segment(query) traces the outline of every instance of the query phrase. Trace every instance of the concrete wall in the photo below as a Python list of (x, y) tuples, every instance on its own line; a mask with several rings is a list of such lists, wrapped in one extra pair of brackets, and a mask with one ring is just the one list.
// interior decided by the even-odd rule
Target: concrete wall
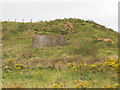
[(32, 42), (32, 46), (35, 48), (50, 47), (53, 46), (64, 46), (66, 43), (66, 39), (64, 35), (37, 35), (33, 37)]

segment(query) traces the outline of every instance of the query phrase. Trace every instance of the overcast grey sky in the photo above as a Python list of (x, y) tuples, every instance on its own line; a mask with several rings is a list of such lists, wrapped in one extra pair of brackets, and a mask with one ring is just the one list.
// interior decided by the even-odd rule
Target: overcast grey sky
[(0, 9), (1, 13), (0, 18), (1, 20), (5, 20), (9, 19), (10, 21), (14, 21), (16, 17), (17, 22), (18, 21), (22, 21), (23, 17), (27, 23), (27, 21), (30, 21), (30, 17), (31, 19), (32, 17), (33, 21), (47, 20), (53, 20), (59, 18), (77, 18), (87, 20), (92, 20), (102, 25), (105, 25), (106, 27), (114, 29), (116, 31), (118, 31), (118, 1), (120, 0), (2, 0), (0, 4)]

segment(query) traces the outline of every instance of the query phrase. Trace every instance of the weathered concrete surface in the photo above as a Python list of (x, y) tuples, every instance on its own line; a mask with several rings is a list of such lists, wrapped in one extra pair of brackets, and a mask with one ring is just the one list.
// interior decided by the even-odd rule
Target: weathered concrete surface
[(37, 35), (33, 37), (32, 42), (32, 46), (35, 48), (50, 47), (53, 46), (62, 46), (66, 45), (66, 39), (64, 35)]

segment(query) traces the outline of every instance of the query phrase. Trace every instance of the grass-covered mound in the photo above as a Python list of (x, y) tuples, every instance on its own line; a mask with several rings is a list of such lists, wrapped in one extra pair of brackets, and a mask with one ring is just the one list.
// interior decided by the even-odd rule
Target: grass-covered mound
[[(81, 56), (89, 58), (88, 57), (96, 59), (103, 59), (109, 56), (113, 56), (117, 54), (118, 36), (117, 35), (118, 33), (110, 29), (95, 23), (96, 22), (90, 21), (86, 21), (78, 19), (57, 19), (53, 21), (44, 21), (33, 23), (28, 23), (8, 22), (3, 22), (2, 25), (3, 31), (2, 29), (3, 35), (3, 59), (12, 58), (21, 60), (25, 59), (24, 60), (37, 57), (42, 58), (58, 57), (62, 57), (63, 55), (70, 56), (83, 55)], [(50, 35), (55, 34), (66, 35), (67, 39), (67, 45), (63, 47), (58, 47), (44, 48), (40, 48), (38, 49), (32, 48), (32, 37), (37, 34)], [(115, 43), (98, 40), (96, 40), (100, 38), (106, 39), (110, 39), (115, 42)]]

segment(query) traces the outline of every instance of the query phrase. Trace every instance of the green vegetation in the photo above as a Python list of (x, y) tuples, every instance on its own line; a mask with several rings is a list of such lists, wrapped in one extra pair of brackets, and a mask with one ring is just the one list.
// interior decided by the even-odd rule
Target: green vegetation
[[(58, 84), (63, 83), (69, 83), (69, 84), (62, 87), (69, 87), (71, 86), (74, 87), (73, 83), (72, 81), (77, 79), (78, 80), (86, 81), (94, 83), (94, 85), (92, 84), (88, 87), (107, 87), (104, 85), (108, 85), (117, 83), (117, 75), (116, 77), (117, 72), (109, 72), (111, 71), (103, 72), (97, 72), (87, 70), (87, 67), (84, 67), (83, 70), (85, 72), (73, 73), (75, 72), (67, 73), (66, 74), (67, 69), (68, 68), (66, 68), (59, 70), (56, 65), (59, 61), (64, 62), (66, 64), (71, 62), (74, 63), (84, 62), (90, 65), (95, 63), (98, 62), (104, 62), (106, 59), (111, 58), (118, 58), (118, 33), (114, 31), (111, 29), (107, 28), (92, 21), (87, 21), (79, 19), (75, 19), (69, 18), (71, 19), (58, 19), (51, 21), (44, 21), (32, 23), (28, 23), (8, 22), (2, 22), (2, 36), (3, 42), (2, 44), (3, 48), (2, 53), (3, 51), (3, 76), (4, 78), (3, 83), (3, 87), (53, 87), (55, 86), (51, 86), (57, 82)], [(55, 35), (57, 34), (62, 35), (66, 35), (67, 39), (67, 45), (62, 47), (58, 46), (54, 47), (38, 48), (32, 48), (32, 37), (35, 35)], [(25, 69), (21, 70), (21, 68), (15, 68), (16, 63), (17, 64), (21, 64), (25, 65)], [(12, 64), (8, 61), (6, 61), (10, 59), (13, 59)], [(35, 72), (39, 72), (38, 71), (43, 74), (35, 74)], [(104, 84), (99, 85), (99, 81)], [(77, 85), (80, 87), (82, 86)], [(81, 83), (83, 82), (78, 82)], [(16, 86), (13, 85), (15, 84)], [(48, 85), (45, 84), (50, 84)]]

